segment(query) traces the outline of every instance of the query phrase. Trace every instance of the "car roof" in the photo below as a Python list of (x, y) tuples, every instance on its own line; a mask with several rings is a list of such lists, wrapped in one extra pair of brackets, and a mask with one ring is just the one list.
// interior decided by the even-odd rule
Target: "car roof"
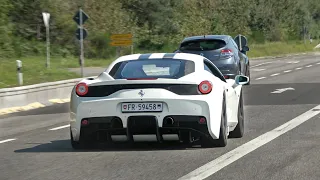
[(199, 61), (202, 62), (203, 58), (204, 57), (196, 54), (186, 53), (148, 53), (146, 54), (139, 54), (125, 55), (120, 57), (113, 62), (119, 63), (117, 62), (119, 62), (131, 60), (157, 59), (182, 59), (192, 61), (198, 63)]
[(210, 39), (208, 40), (217, 39), (226, 41), (232, 36), (228, 35), (204, 35), (202, 36), (193, 36), (187, 37), (184, 39), (183, 39), (182, 43), (187, 41), (198, 40)]

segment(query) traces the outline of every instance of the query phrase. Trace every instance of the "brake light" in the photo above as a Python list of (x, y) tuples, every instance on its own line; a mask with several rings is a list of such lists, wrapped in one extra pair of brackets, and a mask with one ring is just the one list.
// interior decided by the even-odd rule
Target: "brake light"
[(88, 87), (86, 83), (81, 83), (77, 84), (76, 88), (76, 92), (79, 96), (83, 96), (87, 94), (88, 92)]
[(210, 81), (204, 80), (206, 81), (202, 81), (199, 85), (198, 87), (199, 91), (203, 94), (207, 94), (211, 92), (212, 88), (212, 83)]
[(229, 79), (231, 77), (227, 75), (224, 75), (224, 76), (225, 79)]
[(229, 57), (234, 55), (233, 54), (232, 50), (228, 49), (224, 49), (222, 50), (221, 51), (221, 56), (225, 57)]

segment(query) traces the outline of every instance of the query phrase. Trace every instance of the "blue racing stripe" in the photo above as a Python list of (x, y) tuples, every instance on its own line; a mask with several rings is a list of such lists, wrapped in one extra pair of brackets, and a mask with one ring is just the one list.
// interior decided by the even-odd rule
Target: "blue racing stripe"
[(163, 57), (163, 59), (167, 59), (167, 58), (171, 59), (177, 54), (175, 53), (166, 53)]
[(149, 57), (153, 54), (151, 53), (147, 54), (141, 54), (138, 59), (139, 60), (145, 59), (149, 59)]

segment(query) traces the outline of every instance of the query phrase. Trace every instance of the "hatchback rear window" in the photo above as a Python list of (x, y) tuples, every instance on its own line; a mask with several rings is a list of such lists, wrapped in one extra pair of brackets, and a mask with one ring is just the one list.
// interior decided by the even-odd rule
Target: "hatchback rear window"
[(177, 79), (191, 73), (195, 71), (195, 66), (193, 61), (173, 59), (148, 59), (144, 60), (134, 60), (121, 62), (115, 65), (113, 69), (109, 73), (112, 77), (116, 79), (143, 78), (166, 78)]
[(198, 51), (202, 51), (215, 50), (222, 48), (225, 46), (226, 46), (226, 42), (224, 40), (214, 39), (208, 40), (210, 39), (203, 39), (199, 40), (195, 40), (184, 42), (180, 45), (180, 50)]

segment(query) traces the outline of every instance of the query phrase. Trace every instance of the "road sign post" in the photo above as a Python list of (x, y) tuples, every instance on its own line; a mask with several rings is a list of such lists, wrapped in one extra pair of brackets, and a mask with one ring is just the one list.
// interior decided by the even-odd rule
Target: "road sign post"
[(79, 26), (76, 32), (76, 36), (80, 43), (80, 60), (81, 72), (81, 76), (84, 77), (84, 46), (83, 42), (85, 37), (86, 39), (87, 35), (87, 30), (83, 28), (83, 23), (84, 25), (85, 21), (89, 19), (89, 17), (80, 7), (78, 12), (76, 14), (73, 19), (78, 25)]
[(111, 40), (110, 45), (116, 47), (117, 47), (117, 57), (121, 56), (120, 55), (120, 48), (126, 46), (131, 46), (131, 54), (133, 54), (133, 47), (132, 36), (133, 38), (132, 34), (113, 34), (111, 37), (112, 42)]
[(50, 34), (49, 36), (50, 31), (50, 27), (49, 23), (50, 19), (50, 14), (45, 12), (42, 13), (44, 22), (46, 29), (46, 34), (47, 50), (47, 54), (46, 67), (49, 68), (50, 68)]

